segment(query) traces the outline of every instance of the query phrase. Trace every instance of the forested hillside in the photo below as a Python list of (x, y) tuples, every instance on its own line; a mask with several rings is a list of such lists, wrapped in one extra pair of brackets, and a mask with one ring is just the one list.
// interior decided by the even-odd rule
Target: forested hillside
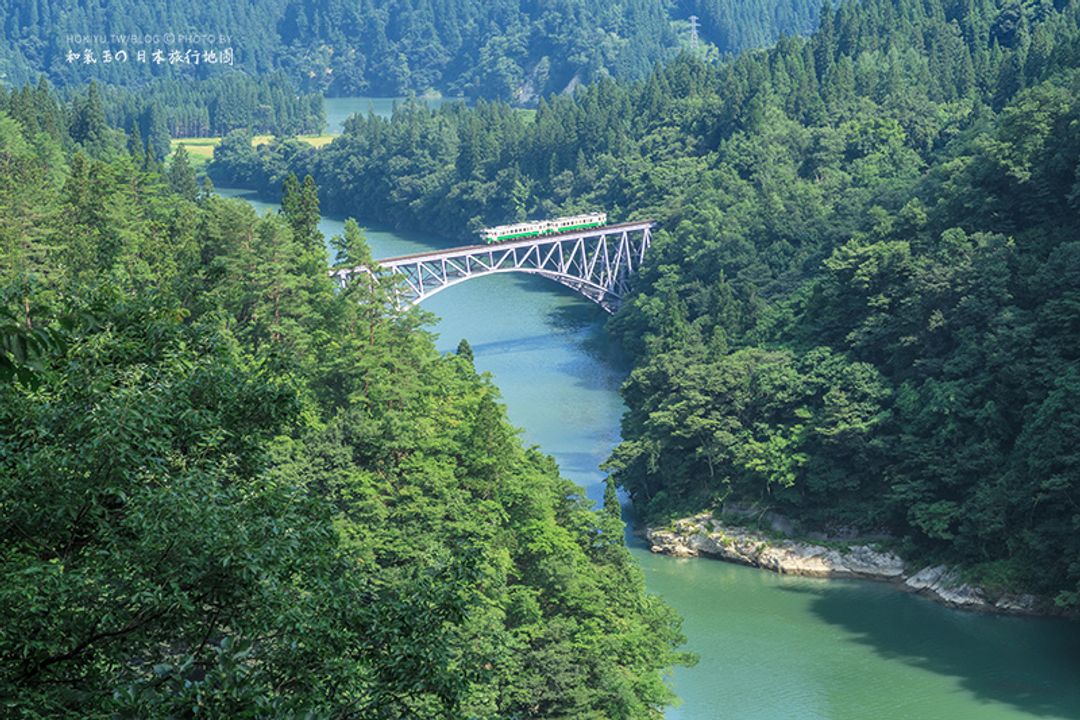
[[(43, 71), (55, 85), (81, 84), (89, 80), (132, 86), (159, 77), (207, 77), (236, 67), (252, 75), (283, 69), (302, 90), (339, 95), (393, 95), (434, 90), (447, 94), (532, 102), (539, 96), (608, 75), (636, 79), (689, 43), (688, 16), (701, 17), (701, 39), (726, 54), (772, 42), (781, 34), (812, 31), (819, 4), (803, 0), (628, 0), (617, 5), (601, 0), (493, 0), (393, 0), (383, 3), (336, 0), (280, 0), (148, 3), (129, 0), (72, 3), (62, 0), (0, 0), (4, 44), (0, 44), (0, 82), (18, 85), (33, 81)], [(234, 52), (233, 63), (191, 61), (186, 50), (223, 52), (227, 47)], [(165, 61), (135, 61), (137, 49), (163, 50)], [(104, 61), (103, 50), (114, 54), (123, 47), (130, 55), (124, 62)], [(178, 50), (185, 59), (174, 64), (168, 59), (169, 50)], [(138, 36), (138, 42), (114, 40), (118, 35)], [(86, 62), (85, 51), (92, 50), (95, 63)], [(70, 63), (68, 52), (81, 54)]]
[(1046, 593), (1067, 605), (1080, 604), (1080, 458), (1076, 450), (1080, 429), (1080, 244), (1080, 4), (983, 0), (868, 0), (842, 3), (809, 39), (785, 39), (771, 49), (711, 65), (686, 56), (637, 83), (596, 82), (573, 97), (552, 97), (527, 117), (499, 103), (431, 110), (404, 106), (392, 120), (355, 119), (342, 137), (320, 152), (285, 141), (254, 150), (239, 136), (223, 146), (210, 169), (220, 178), (272, 190), (287, 171), (312, 172), (327, 189), (326, 206), (374, 219), (468, 235), (481, 224), (602, 207), (615, 219), (655, 216), (663, 226), (633, 298), (611, 324), (638, 361), (624, 391), (629, 410), (611, 468), (645, 518), (655, 520), (737, 499), (758, 501), (817, 528), (889, 532), (909, 557), (958, 563), (985, 583)]
[(326, 127), (322, 97), (314, 93), (298, 94), (290, 80), (280, 72), (256, 78), (236, 73), (212, 77), (195, 83), (185, 79), (162, 79), (134, 89), (117, 86), (102, 86), (101, 92), (106, 118), (111, 125), (128, 130), (138, 124), (143, 135), (159, 132), (173, 138), (221, 136), (238, 129), (283, 136), (322, 133)]
[[(0, 98), (0, 537), (0, 714), (6, 717), (658, 718), (670, 697), (660, 670), (678, 660), (679, 622), (666, 605), (644, 593), (642, 577), (625, 548), (617, 504), (597, 512), (545, 455), (523, 448), (490, 382), (475, 373), (466, 344), (454, 355), (438, 355), (418, 313), (393, 311), (385, 285), (363, 275), (342, 289), (330, 278), (315, 183), (286, 178), (283, 212), (260, 217), (246, 203), (218, 198), (177, 155), (166, 172), (136, 139), (103, 125), (102, 112), (87, 102), (69, 110), (41, 88)], [(360, 227), (350, 222), (333, 242), (338, 262), (356, 264), (371, 259)]]
[[(34, 86), (26, 85), (9, 92), (0, 86), (0, 106), (26, 127), (51, 133), (67, 148), (76, 142), (103, 152), (124, 147), (146, 149), (158, 163), (170, 152), (173, 137), (183, 138), (227, 133), (238, 127), (266, 132), (274, 130), (287, 134), (320, 132), (325, 123), (321, 96), (293, 96), (285, 80), (279, 77), (256, 81), (239, 75), (211, 79), (192, 85), (179, 81), (162, 80), (138, 91), (92, 83), (83, 88), (57, 93), (43, 77)], [(126, 130), (128, 134), (114, 132), (114, 128)]]
[(679, 0), (676, 4), (675, 16), (682, 18), (697, 16), (699, 20), (699, 35), (702, 40), (716, 47), (721, 53), (730, 54), (771, 45), (782, 35), (808, 35), (816, 29), (819, 13), (824, 3), (813, 0), (748, 1), (728, 0)]
[(182, 80), (160, 80), (138, 89), (99, 85), (95, 81), (85, 86), (65, 88), (58, 94), (43, 76), (33, 85), (25, 85), (8, 91), (0, 85), (0, 100), (6, 103), (11, 114), (24, 117), (31, 125), (40, 124), (42, 109), (58, 129), (73, 129), (78, 125), (110, 126), (137, 133), (149, 146), (159, 160), (169, 152), (172, 138), (219, 136), (240, 128), (248, 132), (286, 136), (322, 133), (326, 124), (321, 95), (296, 95), (287, 79), (279, 75), (257, 80), (235, 74), (192, 83)]

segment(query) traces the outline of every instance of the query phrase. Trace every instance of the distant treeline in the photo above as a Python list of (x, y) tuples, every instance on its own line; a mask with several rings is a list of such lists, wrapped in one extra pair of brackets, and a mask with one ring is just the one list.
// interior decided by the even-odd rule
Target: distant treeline
[[(808, 32), (814, 28), (819, 4), (811, 0), (684, 0), (672, 3), (632, 0), (615, 4), (602, 0), (563, 0), (553, 3), (530, 0), (362, 0), (278, 0), (150, 3), (128, 0), (90, 5), (53, 0), (0, 0), (0, 82), (24, 84), (44, 72), (54, 85), (82, 84), (91, 78), (112, 85), (138, 86), (156, 78), (208, 78), (227, 67), (202, 61), (170, 63), (168, 51), (233, 49), (236, 67), (255, 75), (281, 69), (304, 91), (344, 95), (397, 95), (434, 89), (447, 94), (530, 102), (547, 93), (608, 76), (639, 78), (689, 44), (689, 15), (699, 15), (702, 51), (732, 53), (770, 43), (782, 34)], [(136, 50), (162, 50), (167, 59), (159, 63), (134, 59)], [(123, 47), (130, 53), (122, 63), (102, 55)], [(150, 35), (151, 43), (120, 41), (117, 35)], [(85, 51), (93, 53), (94, 63), (86, 63)]]
[(322, 97), (316, 93), (299, 94), (287, 77), (280, 73), (254, 78), (238, 72), (212, 77), (200, 82), (178, 79), (163, 79), (136, 90), (113, 86), (103, 87), (102, 96), (108, 121), (116, 127), (129, 128), (137, 121), (145, 132), (160, 124), (171, 137), (220, 136), (241, 128), (254, 132), (286, 136), (319, 133), (326, 129)]
[(221, 136), (241, 127), (250, 132), (287, 136), (321, 132), (326, 128), (322, 97), (316, 94), (296, 95), (287, 79), (279, 74), (257, 80), (237, 73), (194, 83), (177, 80), (161, 80), (139, 90), (91, 84), (83, 88), (66, 88), (58, 92), (42, 77), (35, 85), (25, 85), (8, 92), (0, 85), (0, 100), (10, 113), (35, 126), (47, 119), (63, 137), (73, 134), (80, 139), (86, 135), (88, 127), (100, 128), (100, 135), (113, 128), (137, 134), (159, 160), (169, 154), (171, 138)]
[(528, 117), (500, 103), (430, 110), (406, 105), (392, 119), (356, 118), (337, 141), (318, 151), (287, 141), (254, 149), (237, 137), (222, 145), (209, 169), (218, 178), (270, 189), (290, 171), (313, 173), (325, 189), (324, 208), (466, 236), (482, 224), (602, 207), (615, 219), (656, 217), (662, 226), (632, 297), (611, 325), (637, 360), (623, 394), (629, 409), (610, 467), (644, 517), (656, 521), (734, 500), (757, 501), (815, 527), (889, 531), (911, 558), (961, 564), (984, 583), (1054, 595), (1065, 605), (1080, 605), (1080, 373), (1080, 4), (986, 0), (860, 0), (826, 12), (816, 33), (713, 65), (687, 56), (634, 83), (603, 80), (574, 95), (543, 103)]

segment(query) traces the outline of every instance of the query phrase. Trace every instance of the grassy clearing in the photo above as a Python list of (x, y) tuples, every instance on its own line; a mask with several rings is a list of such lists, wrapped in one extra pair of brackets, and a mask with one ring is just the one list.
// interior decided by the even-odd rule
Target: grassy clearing
[[(178, 146), (183, 145), (189, 154), (192, 164), (196, 169), (200, 169), (212, 158), (214, 149), (221, 141), (221, 137), (194, 137), (192, 138), (179, 138), (171, 140), (171, 149), (175, 150)], [(339, 135), (333, 134), (320, 134), (318, 135), (301, 135), (296, 138), (317, 148), (325, 146)], [(257, 146), (271, 142), (275, 136), (267, 135), (253, 135), (253, 146)]]

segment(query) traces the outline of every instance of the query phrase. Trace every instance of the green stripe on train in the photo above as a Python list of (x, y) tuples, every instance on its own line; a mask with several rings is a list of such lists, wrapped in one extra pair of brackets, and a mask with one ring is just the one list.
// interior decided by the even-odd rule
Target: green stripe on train
[[(527, 237), (532, 237), (541, 235), (540, 231), (530, 231), (528, 232), (497, 236), (494, 240), (489, 240), (488, 244)], [(549, 231), (542, 234), (555, 234), (565, 232), (602, 226), (602, 223), (586, 223), (588, 224), (577, 225)]]

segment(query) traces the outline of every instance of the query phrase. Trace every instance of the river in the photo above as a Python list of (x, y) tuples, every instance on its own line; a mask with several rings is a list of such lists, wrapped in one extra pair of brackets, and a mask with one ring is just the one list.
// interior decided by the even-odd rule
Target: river
[[(645, 573), (647, 586), (682, 613), (689, 648), (701, 657), (697, 667), (676, 669), (670, 681), (683, 703), (667, 712), (668, 720), (869, 720), (1018, 720), (1026, 718), (1080, 718), (1080, 624), (1054, 620), (979, 615), (950, 609), (882, 583), (794, 578), (709, 560), (680, 560), (651, 554), (639, 541), (630, 537), (631, 551)], [(472, 280), (432, 297), (423, 306), (440, 318), (433, 327), (440, 351), (452, 351), (462, 337), (470, 340), (478, 369), (491, 373), (524, 440), (555, 456), (564, 474), (583, 486), (591, 498), (601, 500), (603, 475), (598, 468), (618, 441), (622, 403), (617, 391), (627, 369), (610, 350), (603, 333), (604, 312), (555, 283), (533, 276), (503, 274)], [(445, 238), (366, 229), (376, 259), (454, 244)], [(342, 221), (325, 217), (320, 226), (327, 237), (342, 232)], [(262, 213), (275, 206), (246, 197)], [(244, 196), (242, 191), (219, 189), (222, 194)]]

